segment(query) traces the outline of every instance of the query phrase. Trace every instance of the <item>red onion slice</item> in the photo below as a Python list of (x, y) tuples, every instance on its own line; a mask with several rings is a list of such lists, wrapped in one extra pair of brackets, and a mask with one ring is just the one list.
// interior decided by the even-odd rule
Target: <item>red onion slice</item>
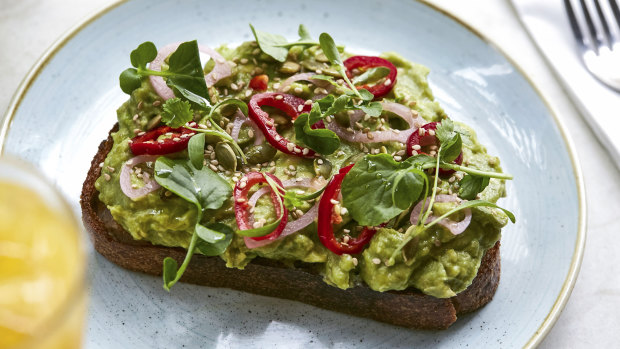
[(280, 86), (277, 91), (281, 93), (286, 93), (285, 89), (293, 83), (297, 81), (308, 81), (315, 85), (319, 87), (325, 88), (328, 92), (332, 90), (333, 86), (328, 82), (323, 80), (317, 79), (311, 79), (311, 77), (318, 74), (311, 72), (306, 73), (302, 73), (296, 74), (286, 79)]
[[(295, 221), (288, 222), (285, 228), (281, 234), (277, 239), (269, 240), (268, 239), (259, 241), (246, 237), (244, 239), (246, 246), (251, 249), (264, 246), (276, 240), (283, 238), (300, 230), (311, 224), (318, 216), (318, 200), (307, 212)], [(298, 187), (311, 188), (318, 183), (316, 183), (311, 178), (305, 178), (304, 180), (298, 181), (294, 179), (285, 181), (283, 183), (284, 188)], [(271, 190), (270, 187), (262, 187), (253, 194), (248, 201), (249, 206), (255, 207), (256, 203), (261, 196), (267, 193)], [(249, 220), (252, 225), (253, 218), (251, 214)]]
[[(448, 229), (453, 235), (457, 235), (461, 233), (468, 227), (471, 222), (472, 215), (470, 207), (463, 210), (465, 216), (463, 220), (457, 222), (451, 220), (447, 218), (443, 219), (439, 222), (437, 224), (441, 225)], [(416, 225), (418, 221), (422, 207), (424, 201), (420, 201), (414, 208), (411, 213), (410, 220), (411, 224)], [(456, 195), (437, 195), (435, 198), (435, 202), (460, 202)], [(438, 217), (430, 215), (427, 219), (426, 224), (430, 223)], [(426, 210), (430, 201), (431, 200), (427, 199), (424, 210)]]
[(327, 128), (333, 131), (342, 139), (352, 142), (371, 143), (393, 141), (397, 141), (401, 143), (406, 143), (410, 135), (426, 122), (423, 118), (413, 115), (413, 111), (407, 107), (394, 102), (382, 101), (383, 110), (391, 112), (399, 116), (408, 123), (410, 128), (406, 130), (399, 130), (373, 131), (366, 134), (359, 130), (353, 130), (353, 124), (361, 119), (364, 114), (355, 111), (350, 117), (351, 125), (350, 130), (342, 127), (335, 120), (327, 124)]
[(133, 167), (144, 162), (154, 162), (159, 156), (147, 155), (140, 155), (130, 159), (122, 165), (120, 176), (120, 183), (121, 189), (125, 195), (134, 200), (142, 197), (151, 192), (160, 188), (160, 185), (146, 173), (143, 174), (144, 186), (140, 188), (132, 188), (131, 175)]
[(264, 143), (265, 139), (264, 135), (255, 123), (250, 119), (245, 116), (239, 109), (235, 115), (235, 118), (233, 122), (233, 127), (231, 131), (231, 136), (237, 143), (241, 128), (243, 124), (247, 124), (251, 126), (254, 132), (254, 145), (258, 145)]
[[(212, 71), (205, 75), (205, 79), (207, 87), (211, 87), (220, 80), (232, 75), (232, 70), (230, 65), (218, 52), (207, 46), (203, 45), (198, 45), (199, 51), (206, 54), (214, 60), (215, 65)], [(154, 90), (162, 99), (166, 100), (175, 97), (174, 92), (167, 85), (163, 78), (159, 76), (150, 76), (149, 79)], [(161, 71), (161, 66), (165, 59), (176, 50), (181, 43), (172, 43), (161, 48), (156, 57), (149, 65), (149, 69), (157, 71)]]
[[(175, 97), (173, 91), (167, 85), (163, 78), (158, 76), (150, 76), (149, 79), (154, 90), (163, 100), (167, 100)], [(149, 65), (149, 69), (157, 71), (161, 71), (161, 66), (165, 59), (172, 53), (177, 49), (180, 43), (173, 43), (167, 45), (160, 49), (156, 57)]]

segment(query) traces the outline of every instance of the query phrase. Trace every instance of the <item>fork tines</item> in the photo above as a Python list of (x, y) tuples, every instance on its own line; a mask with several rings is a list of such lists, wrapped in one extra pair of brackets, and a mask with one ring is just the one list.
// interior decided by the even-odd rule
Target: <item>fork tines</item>
[[(565, 6), (570, 22), (572, 30), (577, 41), (584, 49), (591, 49), (598, 53), (600, 47), (606, 46), (612, 49), (614, 45), (620, 44), (620, 9), (617, 0), (609, 0), (602, 5), (603, 0), (564, 0)], [(577, 15), (572, 4), (572, 1), (579, 2), (581, 16)], [(596, 12), (596, 18), (591, 15), (593, 7)]]

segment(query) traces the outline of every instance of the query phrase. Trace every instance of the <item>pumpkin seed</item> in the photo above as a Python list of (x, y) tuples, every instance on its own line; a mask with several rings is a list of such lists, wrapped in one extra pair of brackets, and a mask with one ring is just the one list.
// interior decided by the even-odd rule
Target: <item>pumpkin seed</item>
[(147, 130), (151, 130), (158, 126), (161, 121), (161, 115), (157, 115), (148, 121), (147, 126)]
[(315, 159), (313, 164), (314, 168), (314, 171), (317, 176), (321, 176), (324, 178), (330, 178), (333, 166), (332, 165), (328, 160), (318, 158), (320, 159)]
[(215, 152), (218, 163), (226, 169), (234, 171), (237, 166), (237, 158), (232, 148), (229, 144), (222, 142), (216, 143)]
[(280, 73), (287, 74), (292, 74), (297, 73), (300, 69), (300, 65), (295, 62), (287, 61), (282, 64), (282, 65), (279, 70)]
[(270, 161), (274, 157), (276, 153), (276, 149), (267, 144), (263, 143), (265, 144), (254, 145), (250, 147), (248, 151), (246, 151), (246, 156), (249, 163), (253, 164), (257, 164), (266, 162)]

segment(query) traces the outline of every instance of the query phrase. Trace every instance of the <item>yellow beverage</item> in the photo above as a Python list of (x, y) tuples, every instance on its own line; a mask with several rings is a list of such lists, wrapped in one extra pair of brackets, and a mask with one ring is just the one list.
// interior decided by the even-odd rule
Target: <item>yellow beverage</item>
[(82, 247), (81, 234), (75, 219), (59, 195), (37, 176), (13, 162), (0, 161), (0, 348), (80, 348), (86, 300), (84, 284), (85, 259)]

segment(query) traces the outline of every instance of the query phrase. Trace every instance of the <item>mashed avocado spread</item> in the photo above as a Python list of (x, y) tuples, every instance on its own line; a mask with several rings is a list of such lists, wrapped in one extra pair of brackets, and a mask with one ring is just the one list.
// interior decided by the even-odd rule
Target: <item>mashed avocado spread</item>
[[(501, 229), (509, 219), (501, 209), (483, 205), (470, 207), (471, 221), (464, 231), (456, 235), (442, 225), (436, 224), (426, 229), (415, 229), (409, 217), (426, 192), (429, 200), (434, 187), (438, 196), (453, 196), (455, 201), (435, 201), (431, 208), (433, 217), (438, 217), (466, 201), (456, 198), (467, 183), (462, 180), (468, 176), (483, 189), (468, 199), (494, 203), (504, 195), (504, 179), (477, 175), (481, 173), (501, 174), (499, 159), (487, 153), (470, 127), (454, 121), (454, 131), (462, 145), (462, 166), (472, 172), (458, 171), (439, 176), (435, 187), (435, 163), (431, 165), (410, 179), (429, 177), (420, 194), (410, 199), (413, 204), (398, 208), (400, 213), (375, 228), (376, 232), (360, 253), (334, 253), (320, 241), (316, 220), (299, 231), (257, 248), (248, 248), (242, 235), (235, 233), (230, 243), (220, 255), (228, 267), (241, 269), (258, 257), (278, 260), (292, 268), (301, 264), (311, 265), (322, 274), (326, 283), (344, 289), (364, 284), (377, 291), (398, 290), (414, 287), (426, 294), (441, 298), (452, 297), (469, 286), (476, 275), (484, 253), (499, 240)], [(130, 146), (133, 139), (161, 126), (166, 100), (156, 93), (149, 78), (142, 77), (124, 104), (117, 110), (119, 129), (112, 136), (115, 144), (102, 165), (102, 174), (96, 183), (100, 200), (107, 205), (114, 219), (136, 239), (159, 245), (189, 248), (197, 221), (204, 225), (222, 223), (234, 231), (239, 230), (234, 209), (235, 200), (232, 195), (217, 209), (205, 209), (200, 217), (196, 205), (162, 187), (134, 200), (127, 196), (121, 186), (121, 170), (125, 163), (136, 156)], [(249, 172), (271, 173), (282, 181), (312, 179), (313, 186), (293, 189), (301, 196), (321, 190), (341, 168), (370, 156), (389, 155), (395, 164), (403, 164), (408, 157), (405, 143), (391, 140), (379, 142), (351, 142), (341, 138), (337, 151), (311, 158), (292, 155), (275, 149), (265, 140), (255, 145), (260, 130), (245, 122), (241, 127), (236, 143), (246, 156), (245, 161), (221, 138), (205, 134), (204, 171), (212, 171), (228, 183), (231, 189)], [(233, 98), (248, 103), (255, 94), (278, 91), (288, 77), (307, 72), (332, 78), (337, 85), (346, 86), (341, 73), (319, 45), (290, 45), (283, 61), (266, 52), (262, 42), (251, 41), (234, 48), (222, 47), (217, 50), (232, 68), (231, 74), (207, 88), (211, 104)], [(434, 99), (426, 79), (429, 69), (390, 52), (380, 56), (393, 64), (397, 71), (396, 81), (387, 94), (374, 100), (395, 102), (411, 110), (412, 114), (428, 122), (442, 122), (448, 117)], [(342, 88), (315, 81), (300, 80), (292, 83), (283, 93), (302, 98), (310, 104), (325, 95), (346, 96)], [(394, 113), (383, 110), (379, 116), (360, 118), (347, 132), (366, 132), (397, 129), (396, 134), (411, 127)], [(342, 241), (355, 238), (361, 229), (352, 214), (361, 210), (344, 206), (345, 200), (336, 200), (336, 218), (332, 220), (335, 239)], [(230, 134), (240, 113), (232, 103), (216, 110), (207, 121), (205, 112), (193, 108), (193, 120), (198, 126), (216, 124)], [(278, 108), (264, 106), (280, 136), (300, 145), (291, 117)], [(270, 195), (262, 195), (252, 209), (254, 226), (267, 225), (278, 218)], [(155, 161), (148, 161), (135, 166), (130, 175), (131, 188), (141, 188), (154, 174)], [(321, 198), (300, 201), (288, 210), (288, 224), (307, 213)], [(390, 85), (385, 72), (375, 68), (366, 81), (355, 81), (359, 85)], [(322, 121), (347, 126), (354, 112), (340, 111)], [(453, 223), (465, 219), (466, 209), (447, 216)], [(188, 150), (164, 155), (171, 159), (188, 159)], [(369, 70), (363, 67), (351, 72), (351, 80)], [(264, 76), (265, 89), (256, 86), (256, 76)], [(211, 59), (203, 68), (206, 74), (215, 68)], [(340, 52), (343, 58), (352, 57), (350, 53)], [(369, 188), (368, 191), (382, 191), (386, 188)], [(164, 72), (169, 62), (165, 60), (161, 68)], [(344, 180), (343, 195), (348, 194)], [(251, 194), (260, 187), (254, 185)]]

